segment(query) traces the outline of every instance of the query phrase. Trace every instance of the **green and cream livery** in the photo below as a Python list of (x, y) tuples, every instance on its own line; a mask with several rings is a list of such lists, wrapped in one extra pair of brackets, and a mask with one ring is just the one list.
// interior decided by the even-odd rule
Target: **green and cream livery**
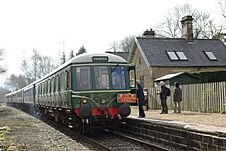
[(36, 112), (53, 116), (56, 121), (60, 120), (63, 122), (67, 121), (68, 117), (72, 118), (89, 119), (95, 117), (96, 119), (103, 118), (111, 118), (111, 119), (128, 116), (130, 113), (130, 103), (135, 103), (136, 99), (135, 88), (130, 86), (130, 79), (135, 78), (135, 69), (134, 65), (128, 64), (126, 60), (119, 56), (108, 53), (102, 53), (98, 54), (82, 54), (73, 58), (49, 74), (18, 91), (7, 94), (9, 104), (19, 106), (26, 106), (30, 111), (33, 107)]

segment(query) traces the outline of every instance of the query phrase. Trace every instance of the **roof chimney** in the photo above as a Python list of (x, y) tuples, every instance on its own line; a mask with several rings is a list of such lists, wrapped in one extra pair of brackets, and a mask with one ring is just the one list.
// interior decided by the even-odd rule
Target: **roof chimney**
[(155, 37), (155, 33), (151, 28), (149, 32), (148, 28), (143, 34), (143, 36), (153, 38)]
[(192, 20), (193, 20), (192, 16), (186, 16), (184, 17), (183, 17), (181, 21), (182, 25), (182, 38), (184, 38), (188, 40), (192, 40), (193, 38), (193, 33)]

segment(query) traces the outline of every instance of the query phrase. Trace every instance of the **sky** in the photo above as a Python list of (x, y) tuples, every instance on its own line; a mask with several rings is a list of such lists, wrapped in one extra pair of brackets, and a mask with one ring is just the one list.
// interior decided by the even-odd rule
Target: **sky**
[(127, 36), (140, 34), (147, 29), (155, 29), (159, 23), (163, 21), (165, 16), (167, 16), (169, 11), (173, 9), (175, 6), (187, 3), (198, 9), (209, 13), (213, 15), (219, 13), (218, 0), (94, 0), (12, 0), (0, 0), (0, 49), (5, 49), (4, 61), (1, 61), (0, 64), (6, 66), (9, 71), (4, 75), (0, 76), (0, 85), (4, 83), (4, 79), (12, 74), (20, 74), (21, 64), (23, 57), (27, 58), (32, 55), (32, 51), (36, 49), (44, 55), (51, 56), (54, 58), (59, 58), (59, 53), (63, 48), (68, 55), (70, 50), (73, 49), (76, 53), (82, 45), (86, 48), (87, 52), (104, 52), (109, 50), (110, 46), (114, 41), (118, 42)]

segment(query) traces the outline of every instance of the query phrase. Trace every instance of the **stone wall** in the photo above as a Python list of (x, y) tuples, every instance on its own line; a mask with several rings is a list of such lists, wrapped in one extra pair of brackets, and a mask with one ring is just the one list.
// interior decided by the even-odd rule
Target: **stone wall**
[(151, 120), (153, 119), (146, 120), (142, 120), (131, 118), (126, 118), (123, 125), (121, 125), (120, 130), (124, 131), (125, 132), (131, 133), (136, 136), (140, 136), (149, 141), (155, 142), (167, 146), (175, 148), (181, 151), (184, 150), (191, 150), (195, 151), (206, 150), (213, 151), (211, 150), (217, 151), (221, 151), (226, 150), (226, 133), (224, 132), (219, 132), (215, 129), (212, 129), (212, 130), (202, 126), (202, 130), (197, 124), (197, 126), (193, 124), (193, 125), (172, 122), (166, 122), (158, 120)]

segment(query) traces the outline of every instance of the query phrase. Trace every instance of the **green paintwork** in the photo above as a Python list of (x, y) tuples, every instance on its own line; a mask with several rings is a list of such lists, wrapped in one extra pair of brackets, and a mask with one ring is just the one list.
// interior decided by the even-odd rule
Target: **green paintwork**
[[(80, 108), (80, 102), (85, 99), (87, 100), (87, 104), (93, 107), (98, 107), (102, 108), (107, 107), (120, 106), (117, 102), (117, 94), (130, 93), (129, 78), (129, 74), (128, 74), (130, 70), (136, 70), (134, 65), (127, 64), (126, 60), (118, 56), (112, 55), (113, 54), (95, 55), (88, 54), (86, 55), (82, 55), (74, 58), (53, 71), (42, 78), (32, 83), (26, 87), (15, 92), (7, 94), (8, 100), (13, 99), (14, 102), (18, 100), (23, 101), (22, 94), (24, 90), (29, 89), (33, 90), (28, 92), (32, 95), (27, 95), (26, 100), (34, 103), (39, 105), (46, 106), (71, 109), (74, 108)], [(109, 66), (108, 71), (111, 73), (110, 67), (113, 66), (113, 67), (124, 66), (125, 68), (125, 76), (126, 88), (123, 90), (111, 90), (112, 81), (109, 80), (110, 88), (101, 90), (96, 90), (94, 86), (94, 76), (91, 77), (92, 85), (92, 89), (88, 91), (78, 91), (76, 87), (76, 67), (80, 67), (82, 66), (87, 66), (91, 67), (91, 73), (93, 74), (94, 70), (94, 66)], [(92, 62), (93, 56), (102, 56), (100, 58), (106, 58), (107, 55), (109, 59), (98, 61)], [(59, 89), (55, 87), (57, 87), (57, 76), (60, 80)], [(102, 98), (106, 100), (106, 103), (102, 104), (101, 103)], [(112, 78), (110, 74), (108, 79)]]

